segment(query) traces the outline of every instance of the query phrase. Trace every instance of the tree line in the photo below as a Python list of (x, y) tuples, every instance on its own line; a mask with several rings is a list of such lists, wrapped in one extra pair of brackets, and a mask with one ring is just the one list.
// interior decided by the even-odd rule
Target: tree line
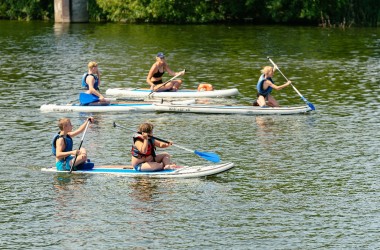
[[(293, 24), (349, 27), (354, 26), (365, 26), (378, 27), (380, 15), (380, 0), (257, 0), (132, 0), (88, 0), (88, 5), (90, 21), (145, 23), (172, 23), (179, 24), (245, 22), (256, 24)], [(50, 0), (0, 0), (0, 19), (23, 20), (54, 20), (54, 1)]]

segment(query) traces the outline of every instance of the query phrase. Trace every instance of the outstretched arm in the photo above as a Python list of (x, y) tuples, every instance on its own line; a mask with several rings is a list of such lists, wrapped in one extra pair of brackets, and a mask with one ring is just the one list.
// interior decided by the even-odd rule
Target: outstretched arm
[(290, 85), (291, 83), (291, 81), (289, 81), (282, 85), (276, 85), (269, 81), (266, 81), (266, 82), (268, 85), (269, 86), (276, 90), (280, 90)]
[(90, 121), (91, 123), (95, 120), (94, 119), (93, 117), (88, 117), (90, 118), (87, 118), (85, 122), (77, 129), (74, 131), (67, 133), (71, 136), (69, 137), (74, 137), (81, 133), (85, 130), (87, 123), (87, 121)]
[(172, 145), (174, 143), (170, 141), (168, 142), (170, 143), (162, 142), (156, 139), (155, 142), (155, 146), (161, 148), (166, 148)]

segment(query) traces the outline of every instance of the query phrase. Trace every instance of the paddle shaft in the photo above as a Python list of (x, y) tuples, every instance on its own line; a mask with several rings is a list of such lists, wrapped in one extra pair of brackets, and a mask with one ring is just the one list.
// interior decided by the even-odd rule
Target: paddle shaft
[[(80, 144), (78, 150), (80, 150), (84, 140), (85, 135), (87, 131), (90, 121), (91, 120), (87, 120), (87, 122), (85, 130), (82, 136)], [(68, 173), (71, 173), (76, 162), (78, 154), (76, 154), (72, 165), (70, 167), (70, 172)]]
[[(137, 132), (133, 129), (128, 128), (121, 125), (116, 124), (116, 122), (113, 122), (113, 126), (115, 127), (119, 127), (127, 130), (141, 134), (143, 133), (141, 132)], [(151, 138), (156, 139), (165, 143), (170, 143), (169, 141), (162, 139), (161, 139), (157, 137), (151, 136)]]
[[(218, 162), (220, 161), (220, 157), (216, 154), (212, 152), (201, 152), (196, 150), (192, 150), (172, 143), (166, 140), (161, 139), (157, 137), (152, 136), (152, 138), (163, 142), (182, 149), (193, 153), (203, 158), (204, 159), (214, 162)], [(117, 126), (131, 131), (135, 132), (135, 130), (119, 125), (116, 124), (116, 122), (113, 122), (113, 126), (115, 127)], [(136, 133), (140, 133), (141, 135), (141, 131)]]
[[(292, 87), (301, 98), (304, 102), (306, 102), (309, 107), (313, 110), (315, 110), (315, 109), (314, 105), (307, 100), (296, 88), (291, 82), (290, 84)], [(280, 73), (288, 82), (290, 80), (285, 76), (277, 65), (272, 61), (270, 57), (267, 57), (268, 59), (272, 64)]]
[[(285, 79), (285, 80), (290, 81), (282, 72), (276, 64), (268, 57), (269, 60), (273, 65), (280, 73)], [(298, 90), (294, 87), (292, 83), (290, 83), (290, 84), (299, 95), (301, 95)]]
[[(190, 152), (194, 152), (194, 150), (189, 149), (182, 146), (177, 145), (172, 143), (171, 145), (185, 150)], [(154, 136), (151, 136), (151, 138), (158, 140), (162, 142), (170, 144), (171, 142), (168, 141)], [(114, 122), (113, 125), (115, 127), (117, 126), (122, 128), (125, 129), (135, 132), (136, 132), (135, 130), (119, 125)], [(137, 132), (137, 133), (142, 134), (141, 132)]]
[(149, 95), (147, 96), (149, 97), (155, 92), (164, 86), (168, 83), (172, 81), (176, 78), (183, 74), (186, 70), (184, 68), (184, 70), (180, 72), (176, 75), (167, 81), (162, 84), (159, 88), (155, 90), (153, 89)]

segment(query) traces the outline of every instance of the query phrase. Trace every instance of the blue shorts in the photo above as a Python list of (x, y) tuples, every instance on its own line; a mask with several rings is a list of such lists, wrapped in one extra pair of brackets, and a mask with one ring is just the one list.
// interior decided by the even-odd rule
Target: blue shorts
[[(66, 161), (63, 160), (61, 161), (56, 162), (56, 167), (58, 171), (70, 171), (71, 166), (70, 162), (74, 157), (72, 156), (70, 156), (66, 158)], [(89, 170), (94, 168), (94, 163), (90, 162), (90, 160), (87, 160), (87, 162), (81, 164), (74, 167), (73, 168), (72, 170)]]
[(143, 163), (140, 163), (134, 166), (135, 171), (139, 171), (140, 173), (141, 169)]
[(73, 158), (73, 156), (67, 156), (65, 160), (61, 160), (57, 162), (56, 163), (56, 167), (58, 171), (70, 171), (71, 166), (70, 163)]

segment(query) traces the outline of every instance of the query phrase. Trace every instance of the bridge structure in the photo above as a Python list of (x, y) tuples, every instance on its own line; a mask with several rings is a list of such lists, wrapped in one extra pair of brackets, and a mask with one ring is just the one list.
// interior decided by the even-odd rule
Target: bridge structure
[(89, 21), (88, 8), (88, 0), (54, 0), (54, 10), (55, 22), (58, 23), (80, 23), (87, 22)]

